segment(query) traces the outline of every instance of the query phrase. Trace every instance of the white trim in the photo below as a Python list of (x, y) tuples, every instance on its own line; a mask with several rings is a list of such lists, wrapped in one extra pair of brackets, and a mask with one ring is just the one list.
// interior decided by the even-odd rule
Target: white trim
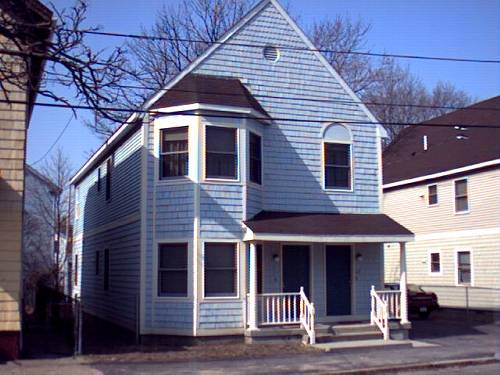
[(496, 165), (500, 164), (500, 159), (496, 159), (485, 162), (475, 164), (442, 172), (432, 174), (399, 181), (383, 185), (383, 189), (387, 189), (395, 187), (414, 183), (424, 181), (430, 179), (434, 179), (451, 175), (466, 172), (473, 170)]
[(147, 204), (148, 168), (147, 168), (149, 153), (148, 145), (149, 135), (149, 116), (147, 116), (142, 125), (142, 138), (141, 171), (141, 192), (140, 215), (141, 220), (140, 251), (140, 286), (139, 290), (140, 308), (139, 307), (140, 319), (139, 334), (143, 334), (145, 327), (146, 303), (146, 262), (147, 240)]
[[(209, 302), (213, 303), (219, 301), (237, 301), (241, 299), (241, 283), (240, 279), (241, 275), (241, 256), (240, 258), (241, 251), (243, 251), (245, 247), (244, 243), (237, 239), (208, 239), (204, 238), (200, 240), (201, 242), (201, 247), (202, 251), (201, 258), (201, 285), (202, 283), (201, 292), (201, 299), (199, 303)], [(232, 243), (236, 245), (236, 286), (235, 295), (231, 296), (205, 296), (205, 243)]]
[(194, 337), (198, 335), (199, 314), (200, 310), (199, 306), (200, 294), (200, 281), (199, 279), (201, 263), (200, 220), (200, 184), (199, 184), (201, 176), (201, 141), (200, 134), (202, 133), (201, 126), (201, 117), (198, 117), (191, 133), (194, 139), (190, 140), (190, 151), (193, 155), (190, 167), (192, 167), (191, 175), (194, 183), (193, 186), (194, 191), (193, 202), (193, 257), (192, 261), (193, 273), (193, 326), (192, 328)]
[(444, 239), (450, 239), (450, 238), (454, 239), (466, 237), (471, 237), (491, 235), (500, 235), (500, 227), (492, 227), (494, 228), (475, 229), (471, 230), (455, 231), (434, 233), (421, 235), (416, 235), (414, 240), (417, 241), (435, 240)]
[(307, 235), (264, 233), (255, 233), (248, 228), (244, 237), (244, 241), (265, 241), (288, 242), (308, 242), (312, 243), (317, 242), (342, 243), (367, 243), (390, 242), (407, 242), (415, 240), (413, 235), (355, 235), (349, 236), (341, 235), (337, 236), (333, 235)]
[[(458, 247), (454, 249), (454, 266), (455, 282), (455, 286), (464, 287), (474, 287), (474, 281), (475, 277), (474, 270), (473, 249), (469, 247)], [(471, 276), (470, 284), (460, 284), (458, 280), (458, 252), (469, 252), (470, 256), (470, 267), (471, 273), (470, 278)]]
[[(439, 206), (439, 200), (440, 202), (439, 195), (439, 184), (437, 183), (426, 184), (426, 193), (425, 197), (426, 199), (426, 203), (427, 207), (434, 207)], [(430, 198), (429, 188), (432, 186), (436, 186), (437, 203), (430, 204), (429, 202)]]
[[(442, 276), (443, 274), (443, 264), (442, 253), (440, 249), (430, 249), (427, 251), (428, 275), (431, 276)], [(433, 272), (432, 269), (432, 254), (439, 254), (439, 272)]]
[[(158, 239), (156, 238), (154, 242), (153, 257), (152, 284), (153, 297), (152, 295), (153, 303), (158, 302), (172, 301), (185, 302), (193, 301), (193, 285), (194, 281), (192, 269), (193, 249), (193, 242), (192, 238), (174, 238), (176, 239), (166, 238)], [(158, 296), (158, 281), (159, 263), (158, 258), (159, 246), (162, 244), (169, 244), (171, 243), (178, 243), (187, 244), (187, 295), (182, 297), (178, 296)]]
[[(470, 189), (469, 181), (468, 177), (463, 177), (455, 179), (452, 181), (453, 189), (453, 200), (454, 214), (457, 215), (462, 215), (467, 214), (471, 211), (470, 204)], [(457, 211), (456, 204), (456, 182), (458, 181), (462, 181), (465, 180), (466, 182), (466, 189), (467, 195), (466, 193), (467, 203), (467, 210), (459, 211)]]
[[(322, 185), (324, 192), (341, 193), (354, 193), (354, 158), (353, 156), (354, 146), (352, 142), (348, 143), (344, 142), (329, 142), (322, 139), (321, 146), (321, 167)], [(350, 156), (350, 189), (336, 188), (326, 188), (325, 159), (325, 143), (336, 144), (347, 144), (351, 147), (349, 148)]]

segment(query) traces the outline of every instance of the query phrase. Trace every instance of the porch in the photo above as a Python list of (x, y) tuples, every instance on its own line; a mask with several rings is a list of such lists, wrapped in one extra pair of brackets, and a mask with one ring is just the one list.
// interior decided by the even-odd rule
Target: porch
[[(391, 325), (397, 322), (403, 325), (408, 324), (405, 261), (405, 242), (412, 237), (407, 230), (384, 215), (363, 215), (294, 214), (283, 217), (258, 217), (246, 223), (248, 229), (245, 239), (249, 244), (248, 285), (245, 319), (246, 335), (252, 337), (273, 336), (287, 327), (300, 328), (310, 344), (316, 343), (318, 327), (339, 323), (354, 322), (365, 322), (378, 329), (384, 340), (389, 340)], [(396, 240), (401, 243), (401, 291), (383, 291), (383, 243)], [(357, 233), (338, 234), (339, 226), (334, 223), (340, 219), (355, 219)], [(392, 234), (375, 235), (369, 234), (366, 224), (391, 226)], [(322, 234), (310, 233), (317, 219), (323, 219)], [(283, 225), (288, 226), (286, 234), (279, 230)], [(301, 228), (299, 233), (293, 231), (293, 227)], [(349, 218), (343, 216), (358, 216)]]

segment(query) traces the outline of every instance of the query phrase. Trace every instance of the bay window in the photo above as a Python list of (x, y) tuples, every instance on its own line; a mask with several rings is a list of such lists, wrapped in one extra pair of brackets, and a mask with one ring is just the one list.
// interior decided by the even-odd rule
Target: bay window
[(205, 172), (206, 178), (223, 179), (231, 179), (236, 180), (238, 177), (237, 169), (238, 165), (237, 138), (237, 129), (233, 128), (210, 126), (206, 126), (206, 139)]
[(165, 179), (186, 176), (188, 175), (188, 163), (189, 159), (188, 142), (188, 127), (169, 128), (160, 130), (160, 179)]
[(205, 286), (204, 291), (205, 297), (235, 297), (237, 294), (237, 243), (205, 243), (204, 252), (204, 270)]
[(159, 245), (158, 254), (159, 261), (158, 264), (158, 296), (181, 297), (186, 297), (188, 288), (188, 247), (187, 243), (170, 243)]

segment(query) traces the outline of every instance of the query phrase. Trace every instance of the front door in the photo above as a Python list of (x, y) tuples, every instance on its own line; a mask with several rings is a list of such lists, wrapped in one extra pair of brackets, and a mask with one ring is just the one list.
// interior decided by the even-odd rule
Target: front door
[(339, 316), (351, 314), (351, 250), (350, 246), (326, 246), (326, 267), (327, 311), (327, 316)]
[(288, 293), (299, 292), (300, 287), (304, 287), (304, 291), (307, 296), (309, 296), (310, 260), (310, 251), (309, 246), (303, 245), (285, 245), (283, 248), (282, 258), (283, 272), (283, 292)]

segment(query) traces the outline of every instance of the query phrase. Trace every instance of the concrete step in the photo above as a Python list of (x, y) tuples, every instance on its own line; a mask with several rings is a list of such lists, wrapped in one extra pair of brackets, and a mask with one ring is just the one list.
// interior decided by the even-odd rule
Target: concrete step
[(361, 323), (359, 324), (339, 324), (331, 326), (331, 332), (335, 335), (349, 334), (358, 333), (366, 333), (381, 332), (376, 325), (371, 325), (368, 323)]
[(382, 349), (390, 347), (391, 348), (411, 348), (413, 344), (409, 341), (395, 341), (393, 340), (385, 341), (381, 339), (370, 339), (368, 340), (342, 341), (336, 342), (320, 343), (313, 345), (313, 347), (319, 349), (323, 350), (327, 352), (333, 351), (337, 352), (359, 350), (367, 350)]
[(365, 340), (382, 339), (382, 332), (355, 332), (353, 333), (348, 333), (336, 335), (332, 334), (316, 334), (316, 343), (338, 342), (342, 342), (357, 341)]

